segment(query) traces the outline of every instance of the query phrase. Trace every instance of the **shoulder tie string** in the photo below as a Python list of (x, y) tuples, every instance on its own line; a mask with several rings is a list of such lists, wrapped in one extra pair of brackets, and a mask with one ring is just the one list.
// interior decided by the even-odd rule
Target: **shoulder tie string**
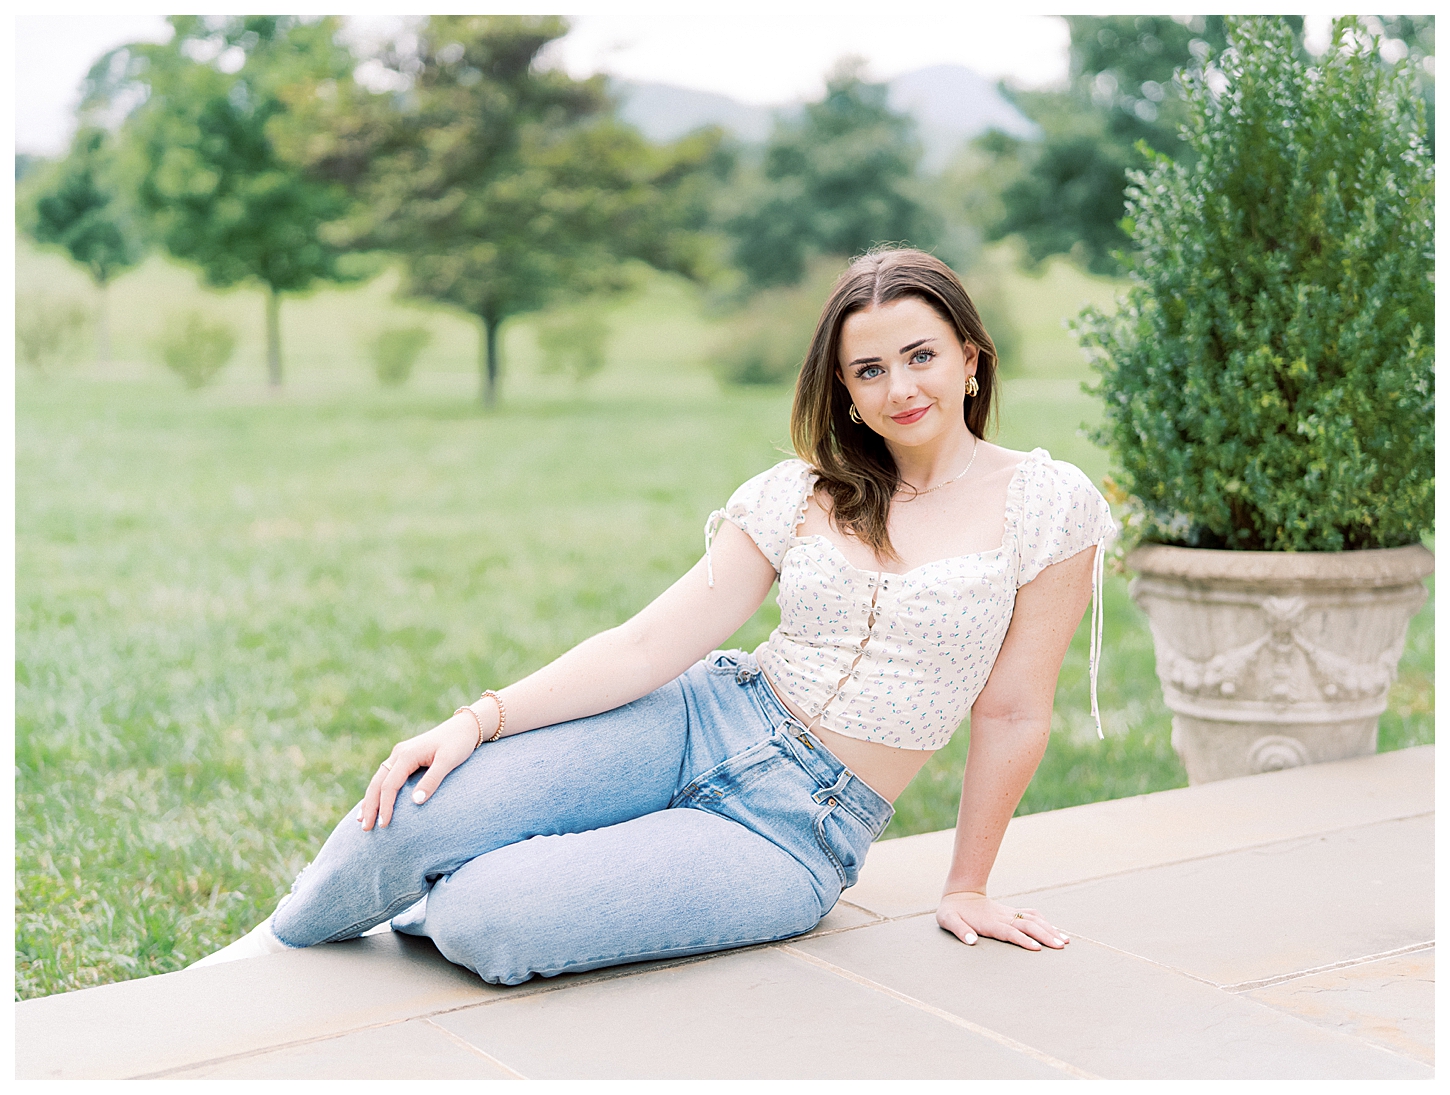
[(713, 511), (708, 517), (704, 527), (705, 545), (705, 555), (707, 566), (707, 578), (709, 588), (713, 588), (714, 583), (713, 574), (712, 551), (712, 543), (720, 525), (726, 519), (726, 512), (724, 508)]
[(1092, 601), (1090, 621), (1090, 695), (1091, 711), (1100, 741), (1104, 738), (1098, 703), (1097, 684), (1098, 671), (1102, 656), (1104, 615), (1103, 595), (1104, 570), (1106, 539), (1096, 545), (1092, 582)]

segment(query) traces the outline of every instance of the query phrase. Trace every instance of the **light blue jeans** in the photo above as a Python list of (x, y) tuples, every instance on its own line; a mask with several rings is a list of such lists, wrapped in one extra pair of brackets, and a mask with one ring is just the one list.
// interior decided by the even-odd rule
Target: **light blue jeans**
[(363, 832), (356, 807), (343, 819), (272, 918), (273, 931), (285, 945), (299, 947), (351, 938), (392, 917), (394, 930), (429, 936), (445, 957), (498, 984), (615, 964), (693, 954), (777, 940), (808, 931), (833, 907), (842, 889), (853, 884), (871, 842), (882, 833), (894, 810), (784, 711), (749, 653), (721, 650), (639, 701), (595, 716), (511, 736), (480, 748), (420, 807), (410, 800), (417, 772), (400, 794), (390, 826)]

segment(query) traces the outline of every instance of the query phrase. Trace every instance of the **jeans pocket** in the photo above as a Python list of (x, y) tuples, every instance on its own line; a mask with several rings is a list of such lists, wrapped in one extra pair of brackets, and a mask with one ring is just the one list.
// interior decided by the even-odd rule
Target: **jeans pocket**
[(855, 884), (873, 838), (869, 829), (858, 818), (829, 799), (827, 803), (815, 816), (814, 827), (821, 849), (836, 868), (841, 880), (843, 890)]

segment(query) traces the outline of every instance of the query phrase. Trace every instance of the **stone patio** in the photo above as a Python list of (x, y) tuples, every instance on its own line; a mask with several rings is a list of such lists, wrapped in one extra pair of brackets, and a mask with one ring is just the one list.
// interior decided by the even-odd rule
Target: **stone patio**
[(935, 926), (933, 912), (950, 851), (950, 831), (878, 843), (859, 882), (814, 932), (794, 940), (698, 959), (637, 965), (500, 989), (441, 959), (428, 941), (385, 933), (346, 943), (170, 974), (19, 1003), (14, 1011), (17, 1078), (818, 1078), (1265, 1078), (1310, 1079), (1431, 1078), (1434, 1073), (1433, 746), (1021, 817), (1011, 822), (990, 887), (992, 895), (1041, 909), (1074, 940), (1065, 951), (1032, 953), (987, 939), (969, 948)]

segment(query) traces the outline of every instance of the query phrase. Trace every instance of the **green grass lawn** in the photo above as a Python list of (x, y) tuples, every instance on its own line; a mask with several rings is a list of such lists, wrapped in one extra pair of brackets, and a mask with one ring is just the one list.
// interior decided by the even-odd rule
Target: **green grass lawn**
[[(206, 294), (185, 271), (154, 260), (113, 287), (116, 366), (72, 366), (17, 378), (16, 996), (23, 998), (176, 969), (238, 936), (269, 911), (396, 739), (428, 727), (487, 686), (508, 682), (639, 608), (700, 556), (703, 519), (739, 482), (781, 458), (787, 446), (787, 391), (719, 389), (702, 363), (715, 332), (689, 288), (664, 278), (613, 310), (609, 365), (585, 385), (537, 373), (528, 324), (507, 330), (504, 407), (486, 416), (474, 405), (476, 336), (467, 320), (393, 303), (386, 280), (285, 305), (289, 385), (279, 396), (264, 387), (258, 293)], [(1026, 812), (1180, 785), (1145, 624), (1116, 575), (1107, 587), (1107, 649), (1100, 688), (1109, 740), (1097, 742), (1088, 716), (1085, 629), (1063, 667), (1051, 748), (1020, 809)], [(1060, 319), (1112, 287), (1054, 266), (1041, 280), (1006, 274), (1023, 311), (1024, 360), (1043, 363), (1007, 383), (998, 440), (1013, 447), (1043, 446), (1101, 476), (1107, 459), (1078, 434), (1095, 409), (1078, 387), (1086, 371)], [(195, 305), (232, 318), (245, 338), (217, 386), (190, 394), (146, 356), (166, 311)], [(1382, 733), (1385, 748), (1433, 740), (1433, 617), (1428, 606), (1416, 621)], [(901, 798), (891, 837), (953, 824), (967, 734), (959, 733)], [(415, 378), (401, 391), (378, 388), (357, 349), (380, 325), (423, 319), (436, 333)], [(16, 277), (22, 288), (83, 297), (85, 285), (70, 267), (21, 246)], [(767, 604), (734, 640), (747, 649), (767, 637), (777, 615)]]

